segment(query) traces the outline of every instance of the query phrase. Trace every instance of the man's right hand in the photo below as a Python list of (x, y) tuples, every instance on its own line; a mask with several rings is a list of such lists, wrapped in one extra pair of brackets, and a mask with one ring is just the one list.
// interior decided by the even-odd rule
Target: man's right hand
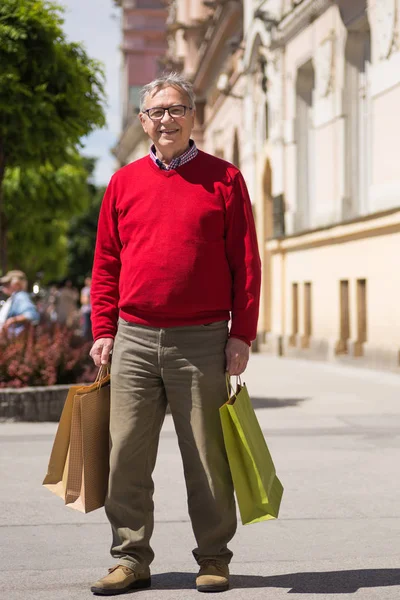
[(97, 367), (108, 364), (109, 360), (109, 356), (114, 344), (114, 340), (111, 338), (100, 338), (95, 341), (92, 347), (90, 353), (89, 353), (94, 362)]

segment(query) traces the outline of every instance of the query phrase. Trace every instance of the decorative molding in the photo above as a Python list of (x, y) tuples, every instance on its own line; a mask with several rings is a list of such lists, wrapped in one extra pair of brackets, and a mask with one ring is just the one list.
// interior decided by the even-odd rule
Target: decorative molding
[(379, 60), (384, 60), (388, 58), (392, 52), (395, 45), (395, 36), (397, 16), (396, 0), (375, 0), (374, 9), (373, 27), (376, 38), (376, 46)]
[(400, 233), (400, 210), (397, 206), (397, 208), (368, 215), (359, 217), (347, 222), (340, 222), (316, 229), (294, 233), (279, 240), (270, 240), (266, 242), (266, 248), (274, 254), (278, 253), (296, 251), (302, 249), (314, 248), (368, 238), (384, 235), (391, 233)]
[(199, 48), (196, 62), (197, 66), (196, 70), (192, 78), (194, 87), (199, 97), (203, 94), (210, 82), (210, 75), (216, 64), (222, 60), (223, 53), (227, 38), (231, 37), (239, 28), (241, 24), (241, 5), (237, 2), (227, 2), (216, 9), (204, 35), (202, 43)]
[(268, 87), (267, 96), (270, 114), (271, 132), (271, 138), (281, 137), (283, 118), (283, 92), (282, 69), (282, 54), (280, 50), (277, 50), (274, 54), (271, 61), (270, 59), (267, 63), (267, 69)]
[(290, 40), (307, 27), (328, 9), (335, 4), (335, 0), (302, 0), (289, 14), (282, 19), (277, 28), (272, 31), (273, 38), (271, 45), (271, 49), (283, 46)]
[(400, 53), (397, 52), (391, 55), (388, 59), (372, 65), (370, 77), (371, 85), (371, 96), (374, 98), (400, 84)]
[(245, 40), (245, 47), (242, 60), (243, 60), (243, 69), (246, 70), (250, 67), (251, 59), (253, 55), (255, 45), (259, 46), (261, 42), (261, 47), (269, 48), (271, 37), (270, 33), (266, 31), (265, 27), (261, 21), (255, 18), (251, 23), (250, 28), (246, 35)]
[(333, 30), (326, 39), (318, 46), (315, 57), (316, 71), (316, 93), (318, 97), (323, 98), (329, 95), (333, 89), (334, 83), (334, 68), (335, 46), (335, 35)]

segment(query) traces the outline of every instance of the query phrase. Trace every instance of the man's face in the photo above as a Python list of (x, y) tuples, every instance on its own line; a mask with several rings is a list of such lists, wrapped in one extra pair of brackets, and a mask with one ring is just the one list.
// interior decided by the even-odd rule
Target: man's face
[(16, 278), (11, 281), (9, 285), (10, 295), (16, 292), (18, 292), (24, 290), (26, 286), (26, 281), (19, 279)]
[(172, 118), (166, 110), (161, 120), (151, 120), (145, 112), (140, 113), (140, 119), (144, 130), (164, 157), (170, 158), (177, 156), (185, 151), (188, 146), (192, 129), (194, 125), (195, 109), (189, 110), (190, 104), (188, 96), (181, 90), (174, 87), (166, 87), (159, 90), (151, 96), (147, 96), (145, 110), (158, 107), (167, 108), (177, 105), (183, 105), (188, 107), (184, 116)]

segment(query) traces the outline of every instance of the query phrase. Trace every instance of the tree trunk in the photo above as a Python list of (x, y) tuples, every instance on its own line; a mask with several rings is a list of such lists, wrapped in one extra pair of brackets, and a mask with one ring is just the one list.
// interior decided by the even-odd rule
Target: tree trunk
[(4, 275), (7, 271), (8, 264), (7, 249), (7, 227), (6, 216), (4, 212), (3, 205), (3, 182), (5, 174), (6, 158), (1, 145), (1, 140), (0, 143), (0, 267)]

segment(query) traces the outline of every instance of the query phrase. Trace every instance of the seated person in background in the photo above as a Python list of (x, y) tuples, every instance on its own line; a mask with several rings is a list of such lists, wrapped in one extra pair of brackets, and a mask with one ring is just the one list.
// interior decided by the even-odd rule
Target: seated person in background
[(80, 296), (81, 308), (81, 312), (83, 324), (82, 331), (82, 336), (87, 340), (92, 340), (91, 310), (90, 290), (91, 288), (91, 277), (85, 277), (85, 286), (82, 288)]
[(0, 278), (0, 283), (3, 293), (9, 297), (3, 306), (0, 311), (0, 330), (6, 331), (14, 335), (18, 335), (24, 328), (27, 324), (31, 323), (36, 325), (39, 321), (39, 314), (27, 291), (27, 277), (22, 271), (16, 270), (12, 270)]

